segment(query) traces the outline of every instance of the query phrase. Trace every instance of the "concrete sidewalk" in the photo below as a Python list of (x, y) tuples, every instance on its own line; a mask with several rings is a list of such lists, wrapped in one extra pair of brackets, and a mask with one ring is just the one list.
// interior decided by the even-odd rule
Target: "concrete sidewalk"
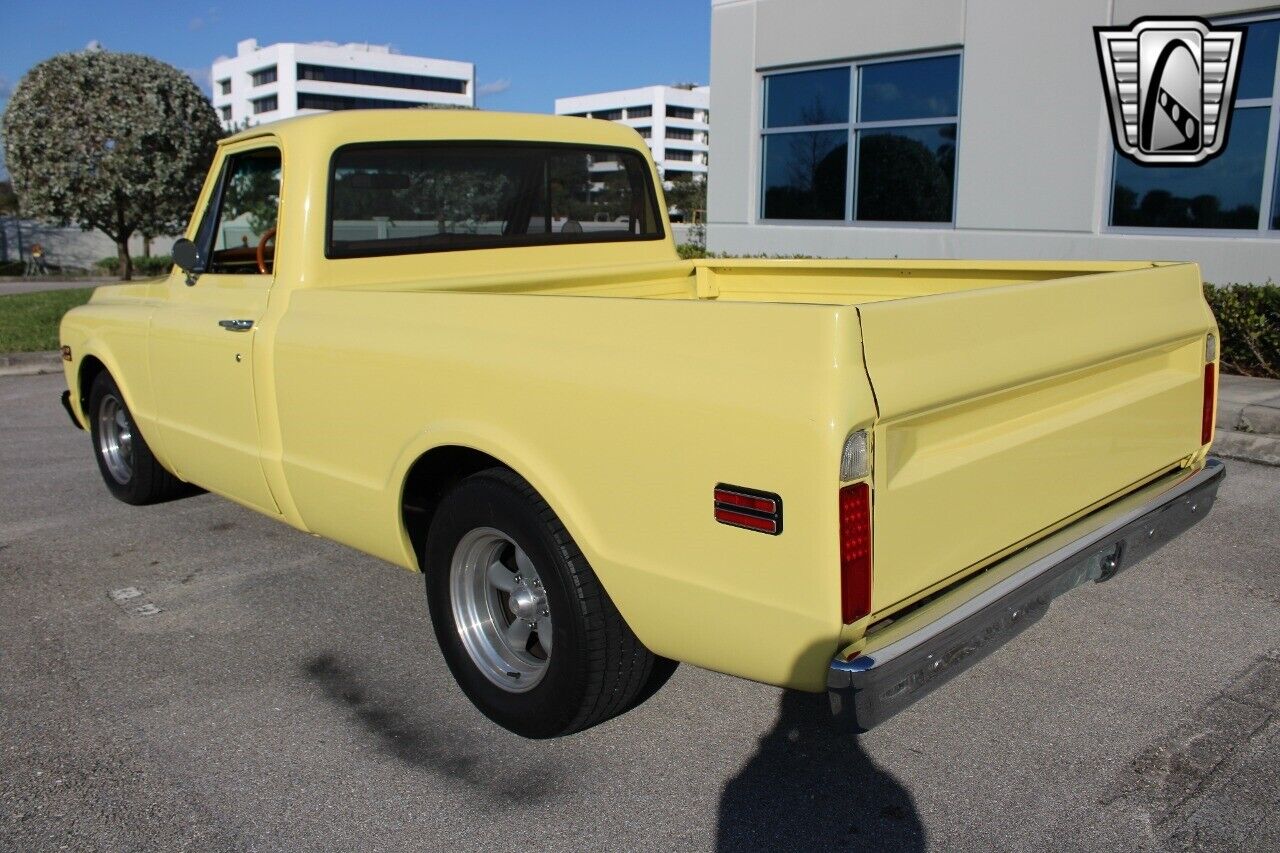
[(77, 289), (95, 287), (107, 284), (119, 283), (119, 279), (115, 277), (58, 278), (54, 277), (0, 277), (0, 296), (56, 290)]
[(1220, 375), (1215, 437), (1213, 451), (1222, 456), (1280, 466), (1280, 380), (1229, 375)]

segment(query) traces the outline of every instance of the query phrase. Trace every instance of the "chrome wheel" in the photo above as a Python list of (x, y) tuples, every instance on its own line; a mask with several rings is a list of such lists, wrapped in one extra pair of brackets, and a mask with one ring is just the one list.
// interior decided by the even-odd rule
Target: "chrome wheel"
[(133, 427), (127, 411), (119, 397), (109, 393), (102, 398), (98, 413), (98, 450), (111, 477), (120, 485), (127, 485), (132, 478), (133, 468)]
[(450, 569), (450, 596), (454, 619), (463, 645), (474, 664), (489, 681), (509, 692), (525, 692), (535, 687), (545, 676), (552, 648), (552, 615), (542, 580), (529, 556), (506, 534), (495, 528), (475, 528), (462, 537), (454, 551)]

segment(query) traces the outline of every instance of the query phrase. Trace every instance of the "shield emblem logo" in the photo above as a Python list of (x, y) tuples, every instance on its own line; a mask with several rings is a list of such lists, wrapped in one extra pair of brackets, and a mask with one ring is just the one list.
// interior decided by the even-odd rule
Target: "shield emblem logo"
[(1194, 165), (1211, 159), (1225, 148), (1245, 31), (1239, 28), (1216, 28), (1197, 18), (1142, 18), (1129, 27), (1095, 27), (1096, 44), (1116, 149), (1137, 163), (1152, 165)]

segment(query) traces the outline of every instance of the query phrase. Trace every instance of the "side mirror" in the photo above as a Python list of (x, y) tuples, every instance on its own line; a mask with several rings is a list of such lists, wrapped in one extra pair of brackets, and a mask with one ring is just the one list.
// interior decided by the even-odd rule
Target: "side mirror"
[(193, 241), (185, 238), (180, 238), (172, 245), (171, 254), (176, 265), (186, 273), (186, 283), (189, 287), (195, 284), (197, 274), (204, 271), (204, 260), (200, 255), (199, 249)]

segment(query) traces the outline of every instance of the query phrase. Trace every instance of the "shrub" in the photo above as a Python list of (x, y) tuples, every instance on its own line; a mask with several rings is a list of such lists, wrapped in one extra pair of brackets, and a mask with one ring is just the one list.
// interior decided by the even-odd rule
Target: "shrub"
[[(154, 276), (167, 274), (173, 266), (172, 258), (167, 255), (157, 255), (149, 257), (132, 256), (132, 267), (134, 272), (142, 276)], [(96, 269), (104, 274), (115, 275), (119, 273), (119, 259), (115, 256), (109, 256), (98, 261), (95, 265)]]
[(1264, 285), (1238, 284), (1219, 287), (1205, 284), (1205, 296), (1217, 319), (1221, 337), (1221, 368), (1227, 372), (1250, 376), (1280, 378), (1280, 286), (1269, 281)]

